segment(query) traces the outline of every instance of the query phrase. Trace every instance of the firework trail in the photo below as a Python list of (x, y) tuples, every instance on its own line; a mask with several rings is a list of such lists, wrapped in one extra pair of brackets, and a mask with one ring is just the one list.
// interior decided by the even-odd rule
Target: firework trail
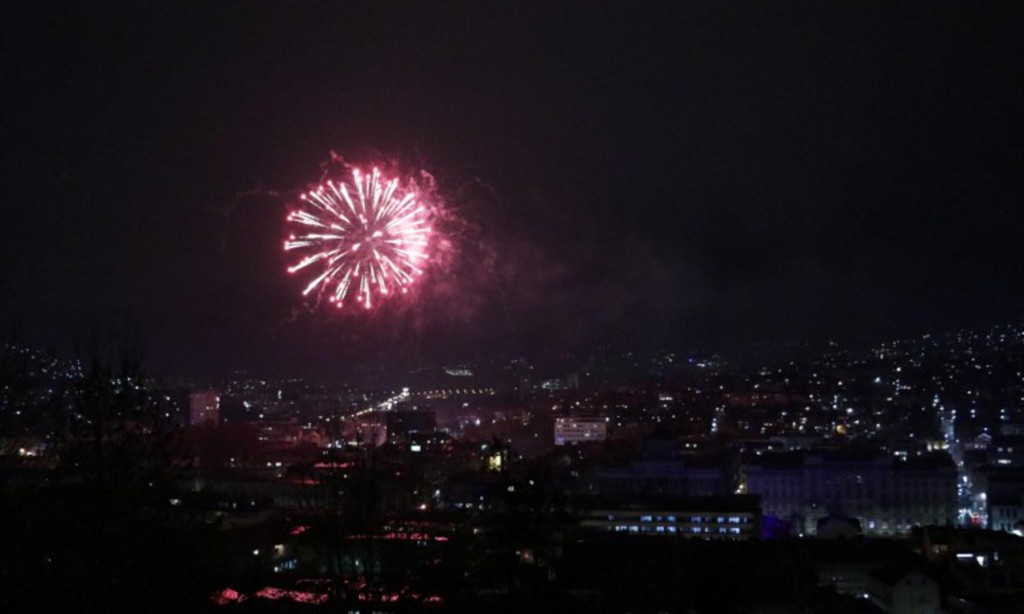
[(415, 188), (402, 189), (397, 179), (386, 179), (375, 167), (369, 175), (355, 168), (350, 182), (327, 181), (300, 196), (303, 207), (288, 214), (287, 221), (298, 228), (285, 242), (284, 250), (302, 253), (303, 258), (287, 269), (290, 274), (308, 269), (316, 271), (302, 293), (305, 297), (315, 292), (318, 299), (325, 298), (339, 308), (350, 299), (368, 309), (391, 294), (408, 292), (409, 288), (424, 271), (432, 232), (428, 208), (421, 201)]

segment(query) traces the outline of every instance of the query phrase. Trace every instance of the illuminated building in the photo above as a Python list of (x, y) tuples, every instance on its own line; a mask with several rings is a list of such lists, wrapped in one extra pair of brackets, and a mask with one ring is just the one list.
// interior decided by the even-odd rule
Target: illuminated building
[(447, 433), (439, 432), (418, 432), (411, 433), (405, 437), (404, 442), (408, 450), (413, 453), (428, 452), (440, 452), (450, 445), (451, 438)]
[(819, 519), (829, 516), (844, 516), (859, 519), (865, 535), (906, 535), (914, 525), (952, 525), (957, 513), (956, 469), (950, 457), (945, 453), (899, 458), (881, 453), (813, 452), (801, 451), (760, 455), (749, 458), (744, 464), (747, 493), (761, 495), (764, 515), (793, 523), (794, 531), (800, 534), (815, 534)]
[(607, 434), (607, 424), (604, 418), (583, 418), (565, 417), (555, 419), (554, 430), (554, 441), (555, 445), (575, 444), (585, 442), (605, 441)]
[(1024, 533), (1024, 467), (1018, 466), (1009, 467), (988, 465), (978, 468), (974, 473), (975, 485), (984, 510), (984, 526), (990, 529), (1020, 534)]
[(580, 521), (581, 528), (602, 531), (645, 536), (713, 540), (747, 540), (760, 536), (760, 513), (757, 497), (746, 495), (715, 497), (682, 497), (642, 503), (627, 503), (608, 501), (594, 501)]
[(220, 398), (216, 392), (209, 391), (192, 393), (189, 398), (190, 408), (190, 425), (198, 425), (204, 423), (215, 425), (219, 423), (219, 412)]
[[(344, 439), (352, 445), (366, 445), (376, 447), (385, 444), (387, 437), (386, 425), (381, 422), (378, 414), (370, 414), (369, 416), (353, 418), (345, 422), (343, 428)], [(342, 447), (344, 442), (339, 440), (333, 443), (333, 447)]]
[(503, 472), (508, 470), (509, 464), (509, 451), (508, 446), (496, 441), (491, 444), (484, 446), (485, 458), (485, 470), (491, 472)]
[(991, 442), (988, 446), (988, 452), (989, 462), (993, 465), (1000, 467), (1013, 467), (1024, 468), (1024, 436), (1016, 435), (1007, 435), (999, 434), (991, 437)]

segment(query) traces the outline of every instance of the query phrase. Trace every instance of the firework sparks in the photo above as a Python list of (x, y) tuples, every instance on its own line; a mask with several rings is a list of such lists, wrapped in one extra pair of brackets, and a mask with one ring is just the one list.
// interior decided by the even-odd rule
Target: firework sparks
[(376, 168), (368, 175), (354, 168), (350, 183), (329, 181), (301, 195), (302, 208), (289, 214), (286, 221), (299, 227), (285, 242), (284, 250), (301, 252), (304, 256), (287, 270), (290, 274), (308, 269), (316, 271), (303, 292), (304, 297), (313, 293), (340, 307), (351, 297), (367, 309), (388, 295), (405, 292), (424, 271), (431, 232), (427, 208), (418, 200), (415, 191), (400, 189), (397, 179), (386, 179)]

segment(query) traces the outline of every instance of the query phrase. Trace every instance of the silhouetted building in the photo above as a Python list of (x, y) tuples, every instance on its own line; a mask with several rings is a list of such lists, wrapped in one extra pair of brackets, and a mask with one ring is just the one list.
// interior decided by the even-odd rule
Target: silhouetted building
[(391, 442), (404, 442), (409, 440), (411, 436), (416, 434), (433, 433), (436, 429), (436, 414), (432, 411), (394, 411), (385, 413), (387, 440)]
[(868, 586), (868, 596), (872, 603), (885, 612), (891, 614), (920, 614), (942, 612), (939, 586), (935, 580), (919, 570), (895, 566), (874, 571), (870, 574)]
[(862, 534), (862, 530), (860, 520), (853, 518), (834, 516), (828, 516), (818, 520), (816, 530), (816, 534), (819, 539), (828, 539), (851, 538), (856, 537)]
[(655, 496), (697, 496), (730, 495), (736, 493), (736, 465), (734, 456), (723, 452), (682, 452), (680, 441), (671, 437), (652, 437), (644, 442), (640, 456), (623, 465), (601, 467), (595, 470), (593, 476), (593, 490), (602, 495), (634, 495), (641, 498)]

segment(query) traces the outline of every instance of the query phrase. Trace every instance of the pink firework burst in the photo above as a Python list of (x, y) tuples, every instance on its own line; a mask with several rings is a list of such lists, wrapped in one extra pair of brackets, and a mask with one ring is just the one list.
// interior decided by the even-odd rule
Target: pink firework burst
[(289, 214), (286, 221), (300, 228), (285, 241), (284, 250), (302, 252), (304, 256), (287, 270), (290, 274), (310, 268), (317, 271), (303, 291), (305, 297), (315, 292), (340, 308), (350, 297), (369, 310), (375, 302), (395, 293), (405, 293), (424, 271), (431, 232), (429, 210), (418, 198), (415, 189), (402, 190), (397, 179), (387, 179), (375, 168), (368, 175), (354, 168), (350, 182), (328, 181), (301, 195), (303, 207)]

